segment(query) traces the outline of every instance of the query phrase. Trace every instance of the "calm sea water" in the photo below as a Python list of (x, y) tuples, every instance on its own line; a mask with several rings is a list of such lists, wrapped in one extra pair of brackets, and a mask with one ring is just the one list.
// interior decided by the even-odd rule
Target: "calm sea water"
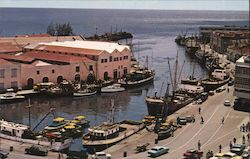
[[(197, 34), (200, 26), (215, 25), (248, 25), (249, 16), (247, 12), (229, 12), (187, 11), (166, 11), (144, 10), (109, 10), (53, 9), (30, 9), (0, 8), (0, 36), (11, 36), (19, 34), (41, 33), (45, 33), (47, 27), (51, 22), (56, 23), (61, 23), (70, 22), (73, 28), (75, 34), (80, 34), (86, 36), (92, 36), (96, 31), (100, 34), (110, 31), (121, 30), (133, 33), (134, 37), (133, 41), (135, 48), (134, 54), (144, 65), (146, 56), (150, 57), (149, 65), (156, 70), (156, 77), (153, 85), (151, 85), (114, 94), (104, 94), (80, 99), (68, 98), (49, 99), (43, 98), (31, 98), (31, 102), (32, 106), (31, 110), (32, 126), (36, 125), (48, 112), (51, 107), (56, 108), (56, 115), (71, 119), (77, 115), (84, 115), (91, 121), (91, 125), (95, 125), (107, 120), (110, 109), (110, 100), (115, 98), (115, 120), (119, 121), (124, 119), (141, 120), (147, 113), (145, 98), (148, 95), (152, 95), (156, 91), (160, 94), (164, 94), (166, 88), (166, 84), (170, 83), (169, 72), (167, 61), (167, 57), (174, 58), (178, 51), (179, 59), (179, 71), (184, 62), (184, 67), (180, 77), (184, 78), (190, 75), (195, 65), (195, 76), (202, 78), (207, 76), (205, 69), (201, 68), (197, 62), (186, 55), (183, 48), (176, 45), (173, 39), (180, 33)], [(7, 120), (28, 124), (28, 111), (26, 107), (29, 104), (27, 100), (21, 103), (4, 105), (0, 105), (0, 116)], [(53, 116), (49, 115), (36, 130), (40, 130), (52, 121)], [(171, 60), (172, 66), (175, 60)]]

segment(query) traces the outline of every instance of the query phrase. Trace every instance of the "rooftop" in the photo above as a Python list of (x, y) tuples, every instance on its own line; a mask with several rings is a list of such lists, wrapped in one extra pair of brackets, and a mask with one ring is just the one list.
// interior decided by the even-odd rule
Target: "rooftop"
[(57, 42), (45, 43), (41, 43), (41, 44), (53, 46), (57, 46), (73, 48), (84, 49), (95, 50), (106, 51), (110, 53), (111, 53), (116, 50), (119, 50), (117, 51), (121, 52), (125, 49), (131, 50), (129, 48), (129, 46), (123, 45), (119, 45), (118, 43), (110, 42), (91, 41), (85, 41), (87, 40), (81, 41), (77, 40), (75, 41), (71, 41)]
[(10, 53), (17, 52), (21, 52), (22, 50), (21, 46), (14, 44), (13, 44), (10, 42), (0, 42), (0, 53)]

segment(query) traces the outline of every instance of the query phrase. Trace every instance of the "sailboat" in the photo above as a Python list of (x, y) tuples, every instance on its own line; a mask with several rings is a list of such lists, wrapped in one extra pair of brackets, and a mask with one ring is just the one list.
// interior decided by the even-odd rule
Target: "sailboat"
[[(155, 96), (147, 96), (145, 100), (146, 100), (147, 107), (148, 111), (148, 114), (152, 116), (160, 116), (164, 117), (168, 115), (173, 113), (179, 109), (185, 106), (193, 101), (193, 98), (185, 94), (180, 93), (176, 90), (177, 86), (177, 76), (178, 56), (178, 52), (177, 55), (175, 65), (175, 70), (174, 79), (172, 79), (172, 76), (171, 71), (170, 72), (171, 83), (172, 85), (173, 90), (172, 95), (170, 95), (169, 90), (169, 85), (171, 84), (168, 84), (167, 89), (164, 96), (160, 96), (160, 97), (155, 94)], [(170, 71), (171, 69), (170, 68), (169, 60), (168, 58), (169, 69)]]

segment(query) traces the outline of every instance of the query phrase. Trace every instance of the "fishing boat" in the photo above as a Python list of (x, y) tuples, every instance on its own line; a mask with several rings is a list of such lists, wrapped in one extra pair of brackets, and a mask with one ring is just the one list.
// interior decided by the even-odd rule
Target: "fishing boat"
[(0, 95), (0, 103), (3, 104), (9, 103), (20, 102), (25, 100), (25, 96), (20, 95), (12, 91), (15, 91), (12, 89), (7, 89), (7, 92), (4, 94)]
[(206, 92), (217, 89), (218, 88), (221, 86), (222, 86), (229, 82), (230, 80), (229, 72), (225, 71), (227, 70), (219, 69), (215, 69), (212, 73), (210, 77), (210, 78), (202, 80), (201, 83), (201, 84), (204, 88), (204, 89)]
[[(175, 69), (174, 78), (172, 78), (172, 76), (171, 71), (170, 71), (170, 75), (172, 87), (172, 95), (170, 95), (169, 90), (169, 86), (170, 84), (167, 85), (167, 89), (164, 96), (157, 96), (157, 91), (154, 96), (147, 96), (145, 100), (146, 100), (147, 107), (148, 111), (148, 114), (152, 116), (158, 116), (165, 117), (170, 114), (171, 114), (185, 106), (193, 101), (193, 98), (192, 98), (186, 94), (182, 93), (178, 93), (177, 88), (177, 76), (178, 58), (178, 52), (177, 55), (175, 65)], [(170, 66), (169, 60), (168, 58), (169, 71), (171, 67)]]
[(97, 151), (101, 151), (119, 142), (144, 128), (144, 125), (140, 122), (135, 122), (126, 121), (114, 123), (113, 119), (114, 113), (114, 103), (112, 99), (112, 106), (110, 118), (108, 121), (103, 123), (99, 125), (88, 129), (88, 133), (84, 135), (83, 140), (83, 146), (87, 148), (89, 153), (93, 153)]
[(67, 122), (64, 118), (60, 117), (58, 117), (52, 120), (54, 121), (49, 125), (44, 128), (44, 131), (47, 132), (59, 131), (60, 129), (67, 125), (68, 121)]
[(70, 123), (75, 123), (80, 125), (84, 127), (89, 126), (90, 121), (86, 119), (86, 117), (82, 115), (80, 115), (75, 117), (74, 116), (74, 120), (71, 120)]
[(96, 90), (86, 89), (82, 90), (79, 90), (73, 93), (73, 94), (74, 97), (78, 97), (91, 96), (96, 94), (98, 92)]
[(125, 88), (120, 86), (122, 85), (120, 84), (115, 84), (101, 88), (101, 93), (109, 93), (120, 92), (125, 91)]

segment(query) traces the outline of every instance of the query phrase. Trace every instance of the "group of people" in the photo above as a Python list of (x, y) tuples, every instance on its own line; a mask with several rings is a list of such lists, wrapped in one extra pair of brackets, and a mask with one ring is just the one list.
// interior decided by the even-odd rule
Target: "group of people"
[(240, 131), (243, 132), (250, 132), (250, 122), (249, 122), (246, 124), (243, 123), (240, 127)]

